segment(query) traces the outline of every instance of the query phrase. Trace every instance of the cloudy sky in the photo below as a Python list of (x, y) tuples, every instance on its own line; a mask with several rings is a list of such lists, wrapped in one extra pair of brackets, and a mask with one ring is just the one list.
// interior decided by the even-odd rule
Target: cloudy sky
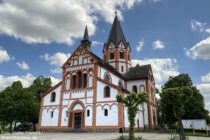
[(87, 25), (92, 43), (92, 50), (101, 57), (103, 44), (106, 42), (114, 17), (114, 11), (117, 10), (127, 41), (130, 42), (132, 50), (132, 64), (136, 66), (137, 62), (141, 65), (150, 63), (152, 66), (157, 86), (160, 87), (167, 81), (169, 76), (174, 76), (180, 73), (188, 73), (192, 79), (194, 84), (200, 89), (205, 98), (206, 104), (206, 108), (210, 109), (210, 15), (209, 0), (128, 0), (108, 0), (104, 1), (98, 0), (31, 0), (0, 0), (0, 91), (16, 80), (21, 80), (24, 86), (29, 86), (37, 75), (51, 76), (54, 85), (61, 77), (61, 71), (60, 67), (71, 54), (78, 45), (83, 35), (85, 25)]

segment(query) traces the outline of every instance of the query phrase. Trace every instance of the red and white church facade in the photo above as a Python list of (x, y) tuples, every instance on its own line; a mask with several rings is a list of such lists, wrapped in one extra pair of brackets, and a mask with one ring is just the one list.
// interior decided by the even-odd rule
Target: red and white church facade
[(99, 129), (116, 129), (129, 127), (127, 108), (120, 103), (117, 103), (116, 98), (116, 94), (123, 94), (131, 92), (147, 92), (150, 98), (148, 103), (144, 103), (139, 106), (139, 110), (136, 119), (136, 127), (146, 127), (153, 128), (157, 123), (155, 89), (155, 84), (153, 75), (151, 65), (136, 65), (135, 67), (131, 67), (131, 50), (130, 45), (126, 40), (119, 21), (116, 14), (107, 42), (104, 44), (103, 53), (103, 60), (91, 51), (91, 43), (89, 39), (87, 27), (86, 27), (83, 39), (80, 44), (68, 59), (62, 66), (62, 80), (56, 85), (43, 94), (41, 98), (40, 114), (39, 119), (39, 129), (44, 130), (48, 130), (55, 129), (53, 130), (72, 129), (92, 130)]

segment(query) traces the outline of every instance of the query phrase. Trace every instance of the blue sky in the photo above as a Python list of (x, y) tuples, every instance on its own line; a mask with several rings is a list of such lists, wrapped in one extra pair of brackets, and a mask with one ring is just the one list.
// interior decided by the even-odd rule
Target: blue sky
[(174, 76), (180, 73), (188, 73), (192, 79), (194, 84), (198, 87), (204, 96), (206, 102), (206, 106), (210, 111), (210, 15), (209, 0), (127, 0), (129, 1), (118, 0), (114, 1), (110, 0), (103, 2), (99, 0), (88, 1), (80, 0), (76, 1), (68, 0), (63, 1), (57, 0), (52, 1), (50, 0), (34, 0), (29, 2), (26, 0), (17, 1), (7, 0), (1, 0), (0, 5), (0, 90), (7, 86), (16, 80), (21, 80), (25, 86), (28, 86), (37, 75), (51, 76), (54, 84), (61, 78), (60, 67), (63, 63), (79, 44), (84, 32), (85, 25), (89, 27), (90, 38), (92, 42), (92, 51), (101, 57), (103, 45), (106, 41), (108, 37), (114, 17), (114, 11), (117, 10), (126, 39), (129, 41), (132, 49), (132, 65), (139, 63), (141, 65), (151, 63), (156, 81), (157, 87), (159, 87), (166, 82), (169, 76)]

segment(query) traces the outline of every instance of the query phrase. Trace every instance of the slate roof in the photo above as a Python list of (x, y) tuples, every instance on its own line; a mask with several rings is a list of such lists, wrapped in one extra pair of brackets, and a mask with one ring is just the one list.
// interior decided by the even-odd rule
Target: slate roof
[(118, 19), (117, 15), (116, 15), (111, 29), (107, 42), (108, 43), (112, 42), (111, 41), (115, 44), (117, 45), (120, 41), (123, 41), (126, 45), (126, 42), (127, 44), (126, 39), (123, 32), (121, 27), (120, 22)]
[(148, 78), (149, 74), (149, 70), (151, 69), (151, 65), (150, 64), (148, 65), (144, 65), (140, 66), (138, 63), (135, 67), (131, 67), (128, 72), (127, 71), (124, 75), (125, 79), (129, 80), (136, 79), (142, 79), (146, 78), (144, 79)]
[(122, 78), (124, 78), (126, 80), (144, 79), (147, 79), (149, 75), (149, 70), (151, 69), (151, 65), (150, 64), (146, 65), (142, 65), (141, 67), (138, 63), (135, 67), (130, 67), (129, 71), (124, 74), (119, 73), (116, 69), (117, 68), (115, 68), (107, 63), (99, 57), (93, 53), (94, 52), (89, 51), (92, 56), (93, 54), (93, 58), (94, 56), (99, 62), (101, 64), (109, 70), (113, 72)]

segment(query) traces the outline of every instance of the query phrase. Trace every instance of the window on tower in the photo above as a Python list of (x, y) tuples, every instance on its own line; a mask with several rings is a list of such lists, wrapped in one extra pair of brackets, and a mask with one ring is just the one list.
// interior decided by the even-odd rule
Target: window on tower
[(91, 116), (90, 115), (90, 110), (87, 110), (87, 117)]
[(111, 51), (110, 54), (110, 59), (114, 59), (114, 51)]
[(120, 59), (124, 59), (124, 52), (122, 51), (120, 51)]
[(125, 67), (121, 66), (121, 72), (124, 72), (124, 68)]

